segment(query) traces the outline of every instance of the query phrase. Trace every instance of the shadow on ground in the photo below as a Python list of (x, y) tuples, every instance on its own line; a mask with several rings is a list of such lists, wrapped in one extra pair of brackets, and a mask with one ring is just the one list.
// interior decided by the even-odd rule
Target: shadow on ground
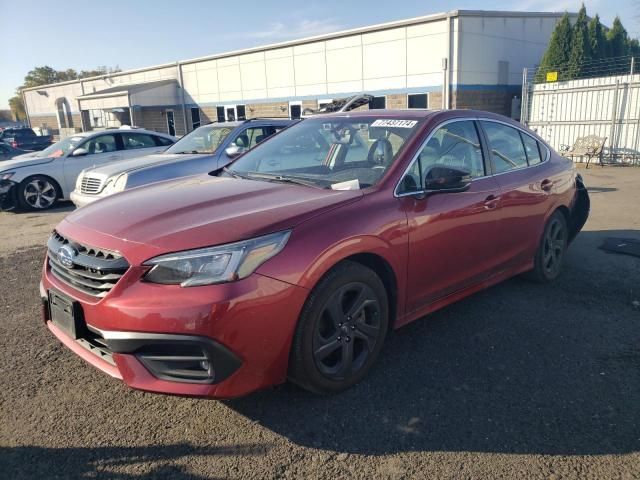
[(596, 249), (606, 236), (640, 237), (640, 231), (621, 231), (583, 232), (569, 251), (566, 268), (561, 278), (551, 285), (537, 285), (518, 277), (453, 305), (392, 333), (373, 372), (359, 386), (334, 397), (317, 397), (289, 385), (225, 403), (232, 409), (301, 445), (354, 453), (383, 454), (406, 451), (452, 451), (568, 455), (627, 453), (640, 450), (640, 312), (632, 302), (640, 299), (640, 258), (610, 255)]
[(97, 478), (112, 480), (124, 480), (144, 478), (165, 479), (207, 479), (224, 478), (213, 473), (214, 477), (193, 475), (184, 465), (180, 465), (181, 461), (187, 462), (189, 458), (205, 456), (249, 456), (263, 454), (267, 451), (263, 446), (252, 445), (221, 447), (200, 447), (185, 443), (180, 444), (139, 447), (89, 447), (49, 448), (25, 446), (12, 448), (0, 447), (0, 463), (3, 467), (3, 478), (11, 479), (24, 478)]

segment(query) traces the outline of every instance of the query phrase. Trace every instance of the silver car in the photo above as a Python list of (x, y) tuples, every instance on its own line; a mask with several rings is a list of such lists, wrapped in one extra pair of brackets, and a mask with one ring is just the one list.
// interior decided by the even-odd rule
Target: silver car
[(0, 163), (0, 208), (7, 210), (17, 207), (26, 210), (43, 210), (51, 207), (59, 200), (69, 199), (75, 186), (78, 175), (85, 169), (109, 164), (131, 158), (162, 152), (176, 141), (174, 137), (161, 133), (134, 128), (121, 128), (79, 133), (64, 139), (41, 151), (17, 156), (10, 160)]
[(71, 199), (77, 207), (81, 207), (94, 201), (124, 190), (165, 180), (210, 172), (222, 168), (240, 154), (248, 150), (296, 121), (287, 119), (269, 119), (262, 118), (232, 122), (211, 124), (202, 126), (185, 136), (161, 154), (151, 155), (141, 158), (135, 158), (115, 164), (85, 170), (78, 177)]

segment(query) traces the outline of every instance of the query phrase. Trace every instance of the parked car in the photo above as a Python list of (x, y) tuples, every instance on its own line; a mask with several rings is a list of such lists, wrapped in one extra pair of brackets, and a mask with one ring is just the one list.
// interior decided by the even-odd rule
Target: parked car
[(165, 134), (139, 129), (112, 129), (108, 130), (80, 133), (64, 139), (40, 152), (25, 154), (0, 164), (0, 208), (8, 210), (18, 207), (27, 210), (42, 210), (50, 208), (59, 200), (67, 199), (74, 188), (79, 173), (85, 168), (98, 166), (148, 154), (161, 152), (174, 143), (176, 138)]
[(27, 151), (32, 151), (43, 150), (52, 144), (52, 136), (37, 135), (31, 128), (21, 127), (19, 128), (8, 128), (0, 132), (0, 142), (8, 144), (15, 148)]
[(74, 190), (69, 196), (76, 206), (81, 207), (96, 200), (124, 190), (160, 181), (208, 172), (221, 168), (238, 156), (295, 121), (285, 119), (252, 119), (244, 121), (210, 124), (202, 126), (185, 136), (163, 153), (141, 157), (85, 170), (78, 176)]
[(15, 148), (8, 144), (4, 143), (0, 143), (0, 161), (7, 160), (11, 159), (16, 156), (28, 153), (27, 151)]
[[(560, 275), (568, 245), (582, 228), (589, 211), (589, 196), (572, 163), (558, 155), (538, 135), (506, 117), (479, 111), (372, 110), (316, 116), (299, 122), (243, 155), (220, 173), (167, 181), (123, 192), (73, 212), (57, 226), (49, 240), (40, 289), (46, 325), (60, 341), (91, 364), (132, 387), (153, 392), (225, 398), (239, 396), (288, 379), (318, 394), (339, 392), (362, 380), (378, 357), (389, 329), (404, 325), (446, 305), (523, 272), (539, 282), (550, 282)], [(329, 145), (310, 140), (328, 137)], [(349, 158), (351, 147), (363, 154)], [(356, 139), (369, 146), (364, 153)]]

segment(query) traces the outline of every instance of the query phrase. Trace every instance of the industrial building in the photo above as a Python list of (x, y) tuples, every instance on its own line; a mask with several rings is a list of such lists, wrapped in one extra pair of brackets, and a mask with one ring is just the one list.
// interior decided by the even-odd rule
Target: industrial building
[(207, 122), (221, 122), (261, 116), (298, 117), (307, 108), (315, 109), (333, 99), (364, 92), (376, 96), (368, 108), (476, 108), (518, 117), (523, 67), (537, 64), (562, 13), (510, 12), (458, 10), (210, 56), (79, 80), (27, 89), (23, 92), (28, 119), (32, 127), (48, 129), (55, 135), (65, 136), (78, 131), (132, 125), (180, 136)]

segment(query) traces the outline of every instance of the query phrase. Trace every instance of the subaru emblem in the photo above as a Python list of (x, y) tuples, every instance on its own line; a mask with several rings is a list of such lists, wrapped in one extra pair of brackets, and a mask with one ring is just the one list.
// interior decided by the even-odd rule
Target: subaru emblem
[(69, 245), (63, 245), (57, 252), (57, 257), (60, 264), (67, 268), (73, 268), (74, 264), (73, 260), (77, 254), (75, 249)]

